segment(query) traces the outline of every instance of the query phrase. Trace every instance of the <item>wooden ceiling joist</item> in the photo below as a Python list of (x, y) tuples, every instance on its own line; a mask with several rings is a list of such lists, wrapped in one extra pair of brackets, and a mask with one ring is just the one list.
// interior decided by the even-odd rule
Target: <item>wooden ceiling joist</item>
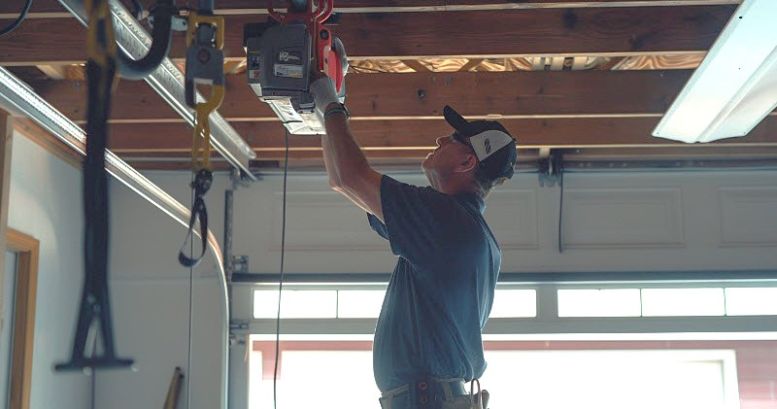
[[(500, 72), (478, 73), (427, 73), (354, 75), (347, 77), (349, 108), (355, 118), (411, 118), (415, 117), (440, 118), (443, 105), (452, 104), (464, 115), (479, 116), (498, 114), (506, 117), (525, 116), (566, 116), (663, 114), (690, 76), (690, 71), (582, 71), (578, 72)], [(115, 122), (180, 122), (180, 118), (145, 82), (121, 81), (113, 97), (111, 120)], [(249, 88), (244, 76), (228, 76), (226, 98), (219, 111), (227, 119), (233, 121), (278, 120), (266, 104), (262, 103)], [(83, 121), (85, 117), (86, 86), (85, 82), (52, 80), (32, 84), (34, 89), (55, 107), (73, 120)]]
[[(346, 45), (349, 58), (394, 58), (403, 59), (448, 56), (479, 58), (511, 56), (595, 55), (612, 56), (679, 53), (707, 51), (734, 11), (735, 5), (720, 6), (554, 9), (433, 13), (365, 13), (343, 14), (334, 30)], [(85, 58), (85, 29), (73, 19), (42, 19), (29, 19), (19, 29), (0, 40), (0, 65), (37, 65), (82, 62)], [(262, 20), (256, 16), (227, 16), (225, 50), (226, 57), (243, 58), (243, 25)], [(182, 59), (185, 49), (183, 35), (176, 35), (170, 56)]]
[[(506, 9), (572, 8), (633, 7), (646, 6), (719, 5), (740, 4), (742, 0), (534, 0), (530, 1), (498, 0), (393, 0), (388, 4), (380, 4), (373, 0), (338, 0), (335, 5), (337, 13), (362, 12), (439, 11)], [(216, 5), (218, 14), (247, 14), (264, 13), (265, 2), (254, 0), (217, 0)], [(34, 0), (28, 18), (65, 18), (70, 16), (56, 0)], [(25, 0), (6, 0), (0, 3), (0, 18), (16, 18)], [(180, 7), (197, 8), (197, 0), (179, 0), (176, 4)], [(144, 5), (149, 6), (154, 1), (140, 0)], [(284, 1), (275, 1), (277, 7), (283, 7)]]
[[(689, 145), (652, 137), (651, 133), (660, 118), (605, 118), (577, 119), (562, 118), (558, 119), (509, 119), (501, 121), (512, 134), (517, 137), (521, 148), (585, 148), (684, 147)], [(429, 151), (433, 148), (437, 137), (450, 134), (451, 129), (443, 119), (435, 120), (351, 121), (351, 127), (359, 144), (368, 151), (423, 150)], [(190, 151), (192, 130), (183, 124), (166, 123), (145, 125), (140, 132), (138, 126), (130, 124), (115, 124), (111, 126), (111, 149), (118, 153), (184, 153)], [(235, 128), (257, 152), (282, 152), (284, 148), (284, 129), (278, 122), (233, 123)], [(777, 146), (777, 117), (770, 116), (747, 136), (721, 141), (716, 146)], [(291, 152), (321, 150), (320, 138), (313, 136), (290, 136)]]
[[(687, 145), (650, 136), (653, 129), (731, 17), (740, 0), (334, 0), (341, 16), (333, 29), (346, 45), (351, 61), (364, 66), (360, 72), (382, 71), (380, 62), (394, 61), (405, 73), (352, 74), (348, 78), (348, 104), (353, 116), (351, 127), (370, 160), (412, 164), (431, 150), (437, 137), (451, 133), (441, 114), (442, 107), (449, 103), (470, 118), (498, 118), (518, 139), (523, 159), (550, 148), (603, 152), (605, 157), (616, 151), (633, 158), (660, 148), (682, 157), (691, 151), (748, 152), (761, 148), (777, 153), (777, 114), (772, 114), (747, 136), (704, 145)], [(0, 40), (0, 65), (15, 66), (18, 71), (34, 70), (27, 78), (36, 91), (73, 120), (84, 122), (86, 85), (62, 66), (84, 62), (86, 30), (55, 0), (35, 0), (29, 18), (18, 30)], [(110, 133), (110, 147), (137, 166), (155, 169), (187, 169), (193, 131), (143, 82), (121, 81), (113, 97)], [(284, 129), (275, 116), (248, 88), (244, 75), (228, 75), (226, 98), (219, 111), (257, 152), (260, 161), (277, 164), (284, 154)], [(225, 53), (231, 73), (243, 70), (243, 25), (267, 19), (264, 0), (216, 0), (217, 13), (227, 16)], [(578, 59), (598, 60), (593, 70), (570, 72), (522, 72), (540, 57), (577, 64)], [(321, 149), (319, 137), (291, 136), (290, 158), (300, 162), (320, 164)], [(24, 0), (0, 1), (0, 25), (17, 16)], [(176, 33), (170, 56), (179, 64), (185, 53), (183, 34)], [(438, 72), (438, 61), (454, 61), (463, 72)], [(197, 7), (198, 0), (176, 0), (179, 7)], [(683, 68), (671, 71), (610, 71), (667, 68)], [(156, 0), (140, 0), (148, 6)]]

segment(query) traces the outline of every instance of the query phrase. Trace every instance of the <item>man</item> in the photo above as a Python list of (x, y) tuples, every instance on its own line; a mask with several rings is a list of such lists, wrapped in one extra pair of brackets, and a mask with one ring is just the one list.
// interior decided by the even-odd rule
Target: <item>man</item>
[(423, 408), (428, 409), (469, 408), (471, 396), (466, 392), (464, 382), (479, 378), (485, 370), (481, 333), (490, 311), (501, 260), (500, 248), (483, 217), (484, 199), (494, 185), (512, 177), (516, 158), (516, 143), (502, 125), (492, 121), (467, 121), (449, 106), (444, 107), (444, 117), (454, 129), (452, 135), (437, 138), (437, 148), (424, 159), (422, 167), (432, 187), (418, 187), (401, 183), (372, 169), (353, 137), (348, 126), (348, 110), (338, 101), (331, 79), (324, 77), (316, 80), (311, 87), (319, 114), (325, 123), (326, 133), (322, 138), (325, 164), (332, 188), (367, 212), (370, 225), (382, 237), (389, 240), (392, 252), (399, 257), (387, 290), (375, 334), (373, 351), (374, 375), (382, 396), (380, 400), (383, 409)]

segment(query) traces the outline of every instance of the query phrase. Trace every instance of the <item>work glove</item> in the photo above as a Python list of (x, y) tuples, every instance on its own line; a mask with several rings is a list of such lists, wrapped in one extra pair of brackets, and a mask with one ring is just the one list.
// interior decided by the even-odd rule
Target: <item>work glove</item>
[(318, 117), (322, 124), (324, 123), (324, 116), (326, 108), (331, 104), (340, 102), (335, 87), (334, 82), (327, 76), (321, 73), (321, 77), (317, 78), (310, 86), (310, 92), (314, 98), (315, 106), (315, 110)]
[[(322, 72), (315, 72), (312, 74), (314, 79), (310, 86), (309, 91), (314, 98), (316, 114), (323, 125), (324, 122), (324, 115), (327, 108), (331, 103), (338, 102), (342, 104), (345, 102), (345, 95), (346, 93), (344, 80), (349, 68), (349, 65), (345, 48), (341, 40), (335, 36), (332, 43), (332, 50), (339, 60), (339, 65), (341, 72), (336, 73), (337, 80), (332, 79)], [(341, 85), (338, 93), (337, 83)]]

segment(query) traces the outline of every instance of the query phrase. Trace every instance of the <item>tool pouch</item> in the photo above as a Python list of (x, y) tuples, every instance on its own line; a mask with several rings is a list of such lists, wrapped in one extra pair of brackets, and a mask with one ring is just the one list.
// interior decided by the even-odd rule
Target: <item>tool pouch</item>
[(490, 395), (487, 390), (483, 390), (470, 396), (461, 396), (442, 402), (441, 409), (487, 409), (488, 400)]

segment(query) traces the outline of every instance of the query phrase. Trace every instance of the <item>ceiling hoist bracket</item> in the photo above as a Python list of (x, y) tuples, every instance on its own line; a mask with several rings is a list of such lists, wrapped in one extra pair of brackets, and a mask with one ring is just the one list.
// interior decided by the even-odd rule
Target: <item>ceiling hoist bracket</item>
[(563, 174), (564, 170), (563, 165), (563, 152), (559, 150), (550, 150), (547, 156), (539, 159), (538, 163), (539, 183), (541, 187), (553, 187), (557, 185), (561, 186), (563, 179)]

